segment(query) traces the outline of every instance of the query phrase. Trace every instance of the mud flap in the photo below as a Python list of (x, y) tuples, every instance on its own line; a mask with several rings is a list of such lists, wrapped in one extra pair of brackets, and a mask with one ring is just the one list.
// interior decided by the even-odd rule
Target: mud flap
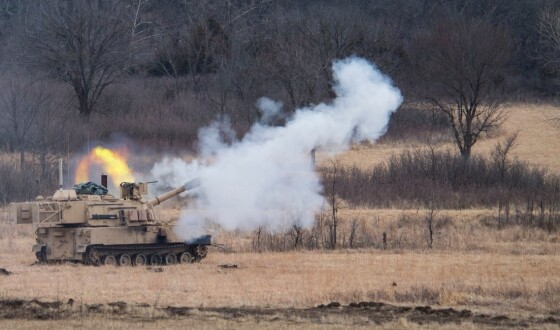
[(75, 252), (78, 253), (84, 253), (86, 251), (87, 245), (78, 245)]
[(32, 252), (38, 253), (36, 252), (41, 252), (43, 248), (46, 248), (46, 244), (34, 244), (32, 248)]

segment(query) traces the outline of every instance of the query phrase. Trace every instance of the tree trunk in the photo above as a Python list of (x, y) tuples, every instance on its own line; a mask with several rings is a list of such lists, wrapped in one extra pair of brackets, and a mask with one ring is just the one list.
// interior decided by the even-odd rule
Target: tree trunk
[(25, 151), (23, 147), (21, 147), (19, 148), (20, 152), (20, 170), (24, 171), (25, 161)]

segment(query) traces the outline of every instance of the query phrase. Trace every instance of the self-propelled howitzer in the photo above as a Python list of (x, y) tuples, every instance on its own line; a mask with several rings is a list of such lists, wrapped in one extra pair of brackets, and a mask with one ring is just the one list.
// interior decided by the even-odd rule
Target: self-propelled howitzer
[(10, 216), (17, 224), (34, 224), (36, 228), (36, 243), (33, 248), (39, 262), (64, 261), (75, 261), (93, 265), (108, 264), (126, 266), (130, 265), (191, 263), (199, 261), (206, 256), (207, 248), (211, 243), (211, 235), (198, 236), (186, 241), (178, 237), (173, 229), (173, 225), (160, 221), (153, 207), (185, 191), (193, 189), (201, 184), (196, 178), (181, 186), (147, 201), (142, 200), (148, 191), (148, 183), (121, 183), (121, 198), (117, 198), (103, 191), (103, 187), (92, 184), (94, 189), (57, 190), (53, 196), (45, 199), (39, 196), (35, 201), (10, 204)]

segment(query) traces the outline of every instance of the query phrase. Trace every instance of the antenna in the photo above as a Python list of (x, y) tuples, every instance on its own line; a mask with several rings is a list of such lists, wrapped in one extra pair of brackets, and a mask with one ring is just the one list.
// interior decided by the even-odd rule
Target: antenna
[(68, 135), (67, 146), (67, 165), (68, 163), (67, 170), (67, 174), (68, 184), (70, 184), (71, 186), (72, 182), (70, 180), (70, 155), (70, 132), (68, 132), (67, 137)]
[(61, 157), (59, 160), (59, 189), (62, 190), (63, 186), (63, 160)]

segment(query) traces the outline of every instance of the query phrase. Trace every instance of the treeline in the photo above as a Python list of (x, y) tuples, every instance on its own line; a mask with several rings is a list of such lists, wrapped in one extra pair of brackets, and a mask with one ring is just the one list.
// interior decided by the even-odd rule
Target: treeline
[[(555, 59), (558, 53), (554, 46), (554, 21), (545, 14), (558, 15), (558, 3), (544, 0), (520, 0), (513, 3), (500, 0), (469, 1), (465, 0), (387, 0), (375, 1), (357, 0), (345, 1), (343, 5), (338, 1), (243, 0), (231, 1), (171, 0), (93, 0), (57, 1), (6, 0), (0, 7), (0, 38), (4, 45), (0, 57), (3, 71), (34, 81), (38, 79), (56, 80), (65, 84), (73, 97), (72, 108), (84, 117), (99, 113), (132, 113), (138, 105), (120, 101), (119, 97), (142, 98), (150, 87), (166, 91), (155, 95), (155, 102), (144, 105), (157, 113), (168, 109), (174, 120), (193, 115), (187, 108), (192, 107), (209, 115), (192, 119), (199, 126), (220, 115), (228, 115), (240, 133), (259, 116), (254, 105), (257, 98), (266, 95), (283, 101), (288, 111), (297, 107), (326, 100), (332, 96), (330, 65), (334, 59), (355, 55), (370, 59), (393, 78), (407, 96), (416, 94), (416, 88), (431, 87), (426, 78), (440, 69), (429, 65), (429, 59), (455, 50), (462, 53), (466, 64), (469, 57), (493, 60), (488, 54), (502, 58), (495, 69), (501, 72), (496, 76), (510, 92), (555, 96), (557, 73)], [(439, 34), (450, 35), (454, 32), (466, 39), (460, 50)], [(138, 133), (142, 138), (156, 139), (158, 135)], [(442, 48), (443, 53), (430, 53), (433, 48)], [(133, 132), (138, 127), (122, 127)], [(149, 79), (139, 84), (137, 79)]]
[[(255, 104), (258, 97), (267, 96), (282, 102), (287, 113), (298, 107), (329, 100), (333, 97), (330, 66), (333, 60), (353, 55), (369, 59), (392, 78), (406, 96), (406, 107), (393, 116), (387, 139), (415, 136), (433, 128), (446, 128), (451, 118), (419, 111), (418, 100), (451, 101), (454, 97), (445, 88), (480, 83), (475, 104), (500, 106), (497, 100), (554, 96), (557, 92), (559, 42), (554, 41), (560, 25), (555, 23), (560, 14), (560, 5), (557, 1), (537, 0), (504, 1), (500, 0), (378, 0), (323, 1), (267, 0), (167, 0), (163, 1), (149, 0), (5, 0), (0, 3), (0, 126), (0, 150), (14, 156), (0, 158), (0, 165), (13, 173), (3, 178), (6, 187), (22, 185), (13, 181), (19, 176), (34, 178), (33, 189), (46, 193), (52, 185), (56, 159), (83, 148), (90, 141), (106, 141), (115, 133), (121, 133), (145, 145), (175, 148), (196, 148), (197, 130), (215, 119), (227, 117), (238, 135), (242, 136), (260, 116)], [(5, 188), (4, 201), (25, 198), (32, 193), (13, 194), (11, 189)], [(467, 142), (465, 156), (470, 155), (470, 146)]]
[[(237, 132), (242, 135), (259, 116), (255, 103), (260, 96), (268, 96), (283, 102), (288, 112), (298, 107), (327, 100), (332, 97), (330, 67), (333, 60), (353, 55), (364, 57), (372, 61), (393, 78), (409, 100), (425, 91), (433, 92), (433, 75), (450, 71), (463, 60), (466, 71), (461, 79), (469, 79), (469, 57), (476, 57), (496, 67), (490, 78), (508, 91), (510, 95), (556, 95), (557, 83), (556, 50), (547, 13), (559, 14), (557, 3), (543, 0), (522, 0), (512, 3), (501, 0), (470, 1), (466, 0), (416, 0), (344, 1), (275, 1), (271, 0), (231, 1), (169, 0), (103, 0), (47, 1), (7, 0), (0, 5), (0, 39), (4, 46), (0, 54), (4, 80), (44, 81), (61, 83), (59, 88), (48, 88), (47, 93), (65, 96), (70, 101), (58, 116), (72, 117), (76, 125), (83, 125), (79, 131), (88, 130), (90, 139), (102, 139), (117, 131), (142, 141), (192, 147), (196, 140), (195, 130), (218, 117), (228, 116)], [(449, 69), (439, 67), (430, 61), (441, 62), (437, 56), (455, 56), (458, 63), (448, 63)], [(465, 38), (465, 44), (451, 44), (443, 36), (456, 30), (458, 38)], [(12, 150), (17, 147), (8, 138), (11, 132), (0, 136), (0, 146)], [(85, 134), (77, 134), (73, 139), (77, 148), (86, 139)], [(24, 120), (5, 114), (12, 122)]]

